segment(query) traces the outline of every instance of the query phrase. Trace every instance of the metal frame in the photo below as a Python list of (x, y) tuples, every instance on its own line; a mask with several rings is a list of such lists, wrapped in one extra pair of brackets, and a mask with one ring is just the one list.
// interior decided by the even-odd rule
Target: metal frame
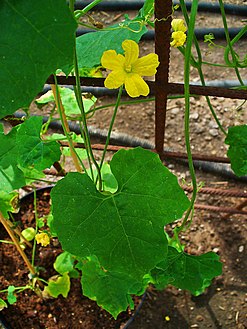
[[(155, 148), (153, 151), (158, 153), (161, 159), (168, 158), (186, 158), (186, 154), (179, 152), (164, 152), (164, 145), (166, 117), (167, 96), (173, 94), (183, 94), (185, 85), (177, 83), (169, 83), (170, 44), (172, 4), (172, 0), (155, 0), (155, 51), (159, 57), (160, 64), (155, 78), (155, 82), (147, 81), (150, 88), (150, 92), (155, 95)], [(221, 87), (207, 87), (190, 85), (190, 93), (197, 95), (222, 97), (236, 99), (247, 99), (247, 93), (243, 90), (237, 90)], [(205, 205), (195, 205), (195, 208), (209, 210), (207, 211), (221, 212), (231, 214), (236, 213), (245, 215), (247, 212), (241, 209), (247, 206), (247, 201), (245, 200), (234, 208), (224, 207), (216, 207)], [(201, 189), (200, 192), (210, 194), (229, 197), (247, 198), (247, 191), (216, 189)], [(104, 87), (104, 78), (80, 78), (81, 86), (85, 86)], [(193, 159), (198, 160), (216, 162), (229, 163), (229, 159), (225, 157), (219, 157), (198, 154), (193, 156)], [(75, 85), (75, 77), (69, 77), (57, 76), (58, 85)], [(117, 146), (109, 145), (108, 150), (115, 151), (119, 150), (123, 146)], [(46, 82), (50, 84), (54, 84), (54, 77), (50, 76)], [(97, 144), (92, 147), (99, 150), (104, 146)], [(191, 189), (186, 188), (187, 192), (191, 192)], [(79, 148), (83, 145), (77, 145)], [(228, 214), (223, 217), (227, 218)]]

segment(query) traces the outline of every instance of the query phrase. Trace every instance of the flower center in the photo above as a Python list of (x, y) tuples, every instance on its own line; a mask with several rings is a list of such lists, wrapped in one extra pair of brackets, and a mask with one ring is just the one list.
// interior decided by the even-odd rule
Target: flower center
[(124, 67), (126, 72), (129, 73), (132, 71), (132, 68), (130, 64), (128, 65), (125, 64)]

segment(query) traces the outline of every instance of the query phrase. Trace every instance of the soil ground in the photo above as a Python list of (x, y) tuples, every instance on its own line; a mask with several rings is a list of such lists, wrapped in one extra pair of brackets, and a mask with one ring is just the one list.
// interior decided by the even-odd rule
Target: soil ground
[[(230, 329), (236, 328), (241, 329), (247, 328), (247, 298), (246, 267), (247, 263), (246, 250), (246, 238), (247, 234), (246, 215), (229, 215), (196, 209), (193, 223), (188, 232), (181, 237), (186, 244), (186, 251), (192, 254), (198, 254), (209, 251), (214, 251), (219, 254), (223, 263), (223, 274), (214, 280), (213, 284), (203, 295), (196, 297), (191, 296), (188, 292), (183, 292), (171, 287), (161, 292), (151, 289), (136, 319), (128, 328), (133, 329), (165, 328), (174, 329), (197, 328)], [(193, 152), (198, 153), (225, 156), (227, 148), (224, 144), (224, 136), (219, 130), (212, 117), (204, 97), (191, 98), (191, 144)], [(122, 132), (154, 142), (154, 102), (128, 106), (124, 105), (120, 106), (114, 127), (115, 132)], [(168, 105), (165, 138), (165, 146), (177, 151), (185, 151), (185, 146), (183, 130), (184, 104), (183, 100), (168, 100)], [(246, 123), (246, 105), (243, 101), (211, 97), (212, 105), (226, 130), (229, 126)], [(246, 192), (246, 184), (225, 177), (197, 171), (198, 182), (204, 182), (204, 187), (225, 188), (223, 189), (235, 188)], [(203, 195), (199, 194), (197, 203), (202, 203), (210, 205), (234, 207), (245, 200), (221, 196)], [(183, 82), (183, 60), (177, 49), (171, 49), (170, 82)], [(206, 80), (237, 80), (233, 70), (204, 66), (204, 75)], [(175, 161), (167, 160), (166, 164), (178, 177), (181, 184), (190, 184), (190, 175), (187, 167)], [(109, 125), (112, 113), (112, 108), (96, 112), (89, 122), (92, 126), (103, 129)], [(198, 17), (198, 27), (223, 27), (219, 15), (201, 13)], [(204, 43), (200, 42), (204, 60), (222, 63), (222, 48), (218, 47), (211, 49)], [(123, 19), (123, 12), (94, 14), (95, 20), (101, 20), (107, 24)], [(154, 43), (150, 41), (141, 41), (140, 46), (142, 55), (154, 51)], [(243, 17), (228, 16), (229, 27), (243, 27)], [(239, 53), (241, 59), (246, 54), (247, 46), (245, 40), (239, 42), (235, 50)], [(98, 99), (98, 106), (114, 102), (113, 98), (105, 96)], [(191, 82), (199, 82), (196, 71), (191, 69)], [(247, 79), (246, 69), (241, 71), (243, 79)], [(93, 328), (104, 328), (98, 321)], [(224, 42), (215, 40), (218, 46), (223, 46)], [(84, 328), (79, 324), (70, 328)], [(241, 1), (230, 1), (234, 3), (245, 4)], [(64, 328), (56, 323), (54, 328)], [(135, 14), (130, 12), (130, 16)]]

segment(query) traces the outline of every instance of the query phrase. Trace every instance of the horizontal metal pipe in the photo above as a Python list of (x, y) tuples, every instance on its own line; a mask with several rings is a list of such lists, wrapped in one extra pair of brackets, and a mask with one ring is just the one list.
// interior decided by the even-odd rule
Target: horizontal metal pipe
[[(210, 96), (230, 98), (235, 99), (247, 99), (246, 92), (245, 90), (236, 90), (227, 88), (223, 88), (206, 86), (202, 86), (190, 85), (190, 93), (197, 95)], [(81, 77), (80, 82), (81, 86), (104, 87), (104, 78), (95, 78)], [(184, 94), (184, 85), (180, 83), (168, 83), (168, 94), (173, 95), (179, 95)], [(75, 85), (75, 77), (71, 76), (66, 77), (64, 76), (57, 76), (58, 84), (63, 85)], [(146, 81), (150, 88), (150, 95), (154, 95), (155, 89), (155, 81)], [(55, 83), (53, 75), (47, 79), (47, 84), (53, 84)]]
[[(106, 96), (115, 96), (118, 94), (118, 90), (114, 89), (110, 89), (103, 87), (98, 87), (85, 86), (81, 87), (81, 92), (84, 93), (90, 93), (97, 97)], [(214, 87), (229, 88), (236, 87), (240, 87), (239, 81), (235, 80), (214, 80), (210, 81), (205, 81), (206, 86)], [(45, 94), (47, 92), (51, 89), (49, 85), (45, 85), (42, 91), (39, 95)], [(191, 85), (194, 86), (201, 86), (201, 83), (197, 82), (192, 82)], [(73, 89), (73, 87), (69, 85), (65, 85), (66, 89), (67, 88)], [(243, 84), (247, 85), (247, 80), (243, 80)], [(127, 92), (123, 91), (123, 96), (127, 96)], [(152, 97), (152, 94), (148, 95)]]

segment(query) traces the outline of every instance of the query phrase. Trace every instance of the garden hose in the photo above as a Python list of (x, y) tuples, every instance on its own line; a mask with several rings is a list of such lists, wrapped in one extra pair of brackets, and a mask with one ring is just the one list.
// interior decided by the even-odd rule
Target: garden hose
[[(127, 0), (119, 1), (108, 0), (110, 1), (104, 1), (100, 3), (93, 8), (94, 11), (116, 11), (139, 10), (144, 5), (144, 1)], [(242, 5), (224, 4), (224, 7), (226, 14), (233, 15), (243, 16), (247, 16), (247, 6)], [(202, 12), (221, 13), (219, 3), (203, 2), (198, 4), (198, 12)], [(92, 1), (84, 1), (80, 0), (75, 2), (75, 9), (78, 10), (85, 8)], [(191, 0), (190, 2), (186, 2), (186, 6), (187, 10), (191, 10)], [(179, 5), (179, 1), (174, 1), (172, 5)]]

